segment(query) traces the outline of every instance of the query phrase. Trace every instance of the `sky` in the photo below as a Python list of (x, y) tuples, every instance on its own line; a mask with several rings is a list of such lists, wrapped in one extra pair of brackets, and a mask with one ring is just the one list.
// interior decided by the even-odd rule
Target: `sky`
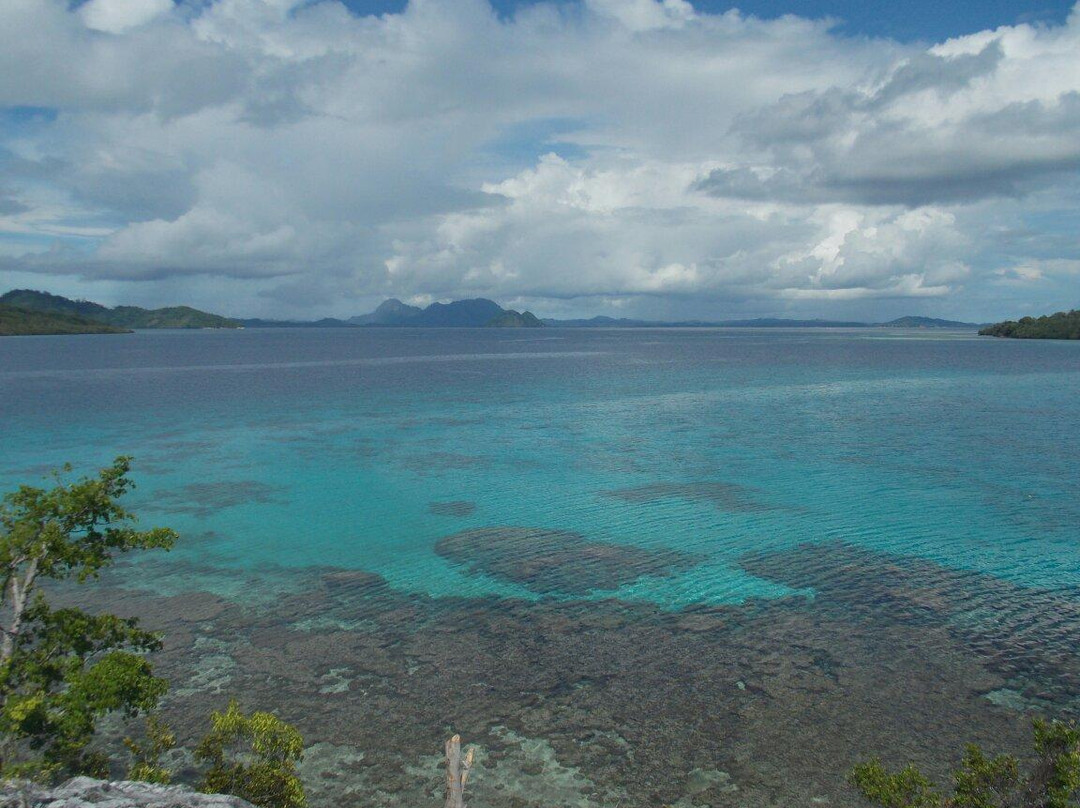
[(722, 0), (408, 0), (1, 0), (0, 5), (0, 289), (32, 288), (113, 305), (190, 305), (226, 315), (309, 319), (365, 313), (390, 296), (415, 304), (479, 296), (552, 318), (603, 315), (670, 319), (772, 317), (884, 320), (911, 314), (984, 322), (1080, 307), (1080, 7), (1057, 1), (876, 3), (854, 0), (755, 0), (735, 7)]

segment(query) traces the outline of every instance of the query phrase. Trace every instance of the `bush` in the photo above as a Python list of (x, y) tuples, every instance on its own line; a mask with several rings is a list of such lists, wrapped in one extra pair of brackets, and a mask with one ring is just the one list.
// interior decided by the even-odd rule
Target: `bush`
[(883, 808), (1076, 808), (1080, 794), (1080, 730), (1073, 724), (1037, 719), (1033, 722), (1034, 736), (1034, 758), (1021, 775), (1021, 761), (1010, 755), (987, 756), (977, 745), (968, 745), (963, 755), (960, 768), (953, 773), (953, 796), (945, 797), (912, 765), (892, 774), (876, 759), (856, 766), (849, 776), (849, 782), (870, 802)]
[(263, 808), (303, 808), (307, 801), (294, 765), (302, 758), (303, 740), (298, 730), (269, 713), (256, 711), (249, 716), (242, 713), (234, 699), (224, 713), (212, 712), (212, 731), (201, 740), (195, 752), (196, 759), (211, 765), (199, 788), (206, 793), (226, 793), (235, 795)]

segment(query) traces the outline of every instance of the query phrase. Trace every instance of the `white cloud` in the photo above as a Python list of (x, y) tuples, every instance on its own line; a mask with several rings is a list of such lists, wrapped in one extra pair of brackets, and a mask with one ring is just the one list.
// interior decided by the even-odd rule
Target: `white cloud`
[(88, 27), (100, 31), (117, 34), (145, 24), (173, 9), (173, 0), (90, 0), (79, 8), (79, 15)]
[(589, 9), (602, 16), (609, 16), (631, 31), (645, 31), (666, 28), (681, 28), (695, 16), (693, 6), (684, 0), (588, 0), (587, 5)]
[(1074, 212), (1080, 192), (1080, 14), (1058, 27), (1009, 26), (926, 47), (839, 37), (825, 23), (787, 17), (769, 21), (699, 12), (684, 0), (584, 0), (581, 5), (535, 4), (501, 20), (483, 0), (413, 0), (401, 14), (357, 18), (335, 1), (223, 0), (173, 7), (171, 0), (92, 0), (73, 12), (64, 0), (8, 0), (0, 5), (0, 105), (53, 108), (58, 112), (46, 121), (0, 129), (0, 269), (124, 281), (213, 300), (220, 289), (241, 297), (231, 311), (355, 314), (352, 301), (386, 295), (442, 298), (480, 294), (556, 307), (603, 305), (690, 310), (701, 316), (858, 301), (940, 298), (997, 307), (1035, 287), (1047, 296), (1066, 287), (1050, 268), (1079, 260)]

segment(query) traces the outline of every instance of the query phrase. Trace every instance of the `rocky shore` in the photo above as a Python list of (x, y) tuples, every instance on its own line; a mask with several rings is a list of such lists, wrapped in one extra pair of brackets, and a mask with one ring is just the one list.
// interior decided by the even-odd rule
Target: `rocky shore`
[(235, 796), (199, 793), (183, 786), (166, 786), (134, 781), (106, 781), (85, 777), (76, 777), (55, 788), (48, 788), (24, 781), (9, 781), (0, 783), (0, 808), (253, 808), (250, 803)]

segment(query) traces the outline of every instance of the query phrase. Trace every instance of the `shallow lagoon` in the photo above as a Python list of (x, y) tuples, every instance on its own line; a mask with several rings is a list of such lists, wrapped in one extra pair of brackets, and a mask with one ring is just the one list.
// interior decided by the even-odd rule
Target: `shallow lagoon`
[(161, 663), (175, 682), (172, 708), (185, 722), (236, 692), (258, 705), (277, 704), (317, 744), (307, 758), (318, 801), (334, 805), (346, 791), (360, 804), (418, 804), (439, 785), (432, 759), (450, 729), (483, 746), (472, 805), (689, 805), (852, 804), (841, 775), (871, 749), (897, 761), (941, 759), (969, 739), (1022, 744), (1028, 709), (1075, 715), (1080, 687), (1080, 565), (1079, 344), (981, 339), (969, 334), (868, 330), (546, 330), (541, 331), (419, 330), (144, 332), (129, 336), (24, 338), (0, 342), (3, 488), (34, 479), (66, 460), (87, 471), (122, 453), (135, 455), (139, 487), (132, 504), (146, 521), (180, 529), (184, 541), (171, 555), (129, 565), (102, 583), (96, 596), (111, 608), (136, 612), (169, 635)]

